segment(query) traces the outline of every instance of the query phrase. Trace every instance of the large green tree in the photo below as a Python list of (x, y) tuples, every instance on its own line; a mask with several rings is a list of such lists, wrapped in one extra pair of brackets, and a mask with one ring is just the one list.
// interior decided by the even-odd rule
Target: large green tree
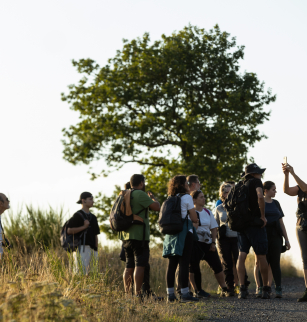
[[(88, 164), (94, 160), (104, 159), (109, 169), (117, 169), (128, 163), (143, 165), (148, 187), (163, 201), (167, 192), (166, 184), (171, 176), (181, 173), (189, 174), (194, 173), (199, 175), (206, 195), (209, 200), (216, 198), (219, 184), (226, 179), (237, 178), (247, 160), (248, 149), (266, 136), (259, 132), (258, 126), (268, 120), (270, 113), (263, 107), (276, 100), (270, 89), (264, 90), (264, 83), (259, 80), (254, 72), (240, 72), (240, 60), (244, 58), (244, 46), (236, 46), (236, 40), (217, 26), (208, 31), (193, 26), (189, 26), (169, 36), (162, 35), (162, 40), (151, 42), (147, 32), (143, 37), (130, 41), (124, 40), (123, 48), (102, 68), (93, 59), (83, 59), (73, 62), (79, 73), (85, 75), (78, 84), (69, 86), (69, 94), (62, 94), (62, 99), (68, 102), (71, 108), (80, 113), (80, 122), (64, 130), (64, 159), (74, 164), (83, 163)], [(101, 221), (106, 220), (113, 197), (100, 196), (98, 207), (101, 211)], [(151, 216), (151, 227), (153, 235), (160, 236), (156, 225), (157, 213)], [(100, 174), (92, 173), (93, 179), (102, 174), (107, 176), (108, 172), (104, 168)], [(112, 236), (108, 225), (102, 225), (103, 230)]]

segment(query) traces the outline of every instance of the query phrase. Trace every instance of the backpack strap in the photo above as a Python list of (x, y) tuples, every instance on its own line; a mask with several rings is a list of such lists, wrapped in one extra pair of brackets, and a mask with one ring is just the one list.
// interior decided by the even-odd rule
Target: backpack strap
[(196, 211), (197, 217), (199, 221), (199, 226), (201, 226), (201, 222), (199, 213), (200, 212)]
[(203, 209), (209, 214), (207, 215), (211, 216), (210, 211), (208, 209), (204, 208)]

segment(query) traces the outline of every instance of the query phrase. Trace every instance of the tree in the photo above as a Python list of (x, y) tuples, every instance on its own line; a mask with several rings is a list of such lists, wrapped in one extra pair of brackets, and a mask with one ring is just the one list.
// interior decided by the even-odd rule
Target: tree
[[(62, 93), (62, 99), (70, 104), (72, 110), (80, 112), (80, 123), (64, 130), (64, 159), (73, 164), (83, 163), (88, 164), (94, 160), (104, 159), (110, 169), (117, 169), (128, 163), (137, 163), (144, 166), (144, 173), (147, 178), (147, 185), (163, 200), (166, 195), (166, 183), (171, 176), (181, 173), (189, 174), (194, 173), (198, 174), (202, 182), (205, 194), (209, 200), (216, 198), (219, 184), (222, 180), (237, 178), (247, 160), (248, 149), (266, 136), (257, 129), (271, 114), (262, 107), (276, 100), (270, 89), (265, 91), (263, 82), (258, 79), (255, 73), (240, 73), (239, 61), (244, 58), (244, 46), (236, 46), (236, 40), (216, 26), (208, 32), (193, 26), (189, 26), (170, 36), (162, 35), (162, 39), (151, 43), (147, 33), (141, 38), (130, 41), (124, 40), (124, 46), (103, 68), (91, 59), (83, 59), (73, 62), (79, 73), (89, 75), (80, 80), (78, 84), (69, 86), (70, 92), (66, 95)], [(152, 231), (158, 237), (155, 223), (157, 215), (152, 218)], [(102, 171), (100, 175), (107, 175), (109, 171)], [(92, 173), (92, 177), (96, 178), (98, 174)], [(104, 213), (101, 219), (107, 219)]]

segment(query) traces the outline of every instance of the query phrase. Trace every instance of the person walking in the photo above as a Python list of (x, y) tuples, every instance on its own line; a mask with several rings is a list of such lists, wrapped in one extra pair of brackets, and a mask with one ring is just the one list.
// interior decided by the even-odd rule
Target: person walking
[(252, 247), (255, 253), (260, 266), (260, 270), (262, 277), (264, 286), (262, 292), (262, 299), (269, 299), (268, 274), (268, 265), (266, 257), (268, 246), (267, 236), (265, 228), (267, 221), (265, 217), (265, 205), (263, 191), (263, 185), (261, 179), (263, 172), (267, 169), (261, 169), (257, 164), (253, 163), (246, 166), (245, 171), (242, 175), (243, 183), (248, 189), (248, 198), (249, 212), (251, 216), (251, 221), (248, 226), (242, 231), (238, 233), (239, 255), (237, 267), (240, 285), (240, 291), (238, 297), (240, 299), (246, 299), (248, 294), (245, 284), (245, 277), (246, 271), (245, 262), (250, 249)]
[[(238, 259), (239, 254), (237, 232), (231, 230), (228, 225), (227, 220), (227, 213), (225, 208), (223, 204), (229, 193), (232, 187), (230, 184), (223, 183), (220, 187), (219, 191), (220, 193), (220, 199), (224, 202), (214, 209), (214, 215), (217, 223), (219, 227), (218, 230), (218, 236), (217, 243), (225, 276), (225, 280), (227, 287), (227, 291), (225, 294), (226, 297), (233, 296), (235, 295), (235, 288), (238, 283), (238, 277), (236, 268), (236, 264)], [(247, 274), (245, 274), (245, 283), (246, 289), (250, 283), (247, 278)]]
[[(287, 195), (292, 196), (297, 196), (297, 200), (298, 206), (296, 213), (297, 218), (296, 229), (296, 233), (298, 242), (300, 246), (302, 260), (303, 262), (303, 268), (305, 284), (306, 288), (304, 293), (301, 298), (298, 299), (299, 302), (307, 302), (307, 184), (296, 175), (292, 166), (288, 164), (282, 164), (282, 168), (284, 175), (284, 183), (283, 190)], [(289, 174), (291, 174), (296, 181), (297, 185), (293, 187), (289, 187)]]
[(193, 222), (197, 228), (198, 220), (194, 207), (193, 200), (189, 193), (190, 189), (185, 175), (177, 175), (170, 180), (168, 186), (168, 196), (177, 196), (181, 197), (181, 215), (183, 222), (183, 231), (175, 235), (166, 235), (163, 244), (163, 257), (168, 259), (168, 265), (166, 274), (167, 292), (167, 298), (168, 302), (173, 302), (177, 300), (174, 290), (175, 275), (178, 264), (179, 264), (179, 277), (181, 288), (181, 302), (195, 302), (199, 300), (189, 294), (189, 267), (193, 245), (194, 236), (193, 235)]
[[(145, 192), (145, 177), (141, 174), (135, 174), (130, 178), (131, 192), (131, 207), (133, 214), (138, 214), (143, 220), (145, 226), (132, 224), (127, 230), (119, 232), (119, 239), (122, 240), (126, 259), (126, 267), (123, 274), (125, 291), (128, 295), (133, 278), (134, 281), (135, 293), (138, 298), (142, 300), (141, 290), (144, 279), (144, 275), (145, 267), (148, 267), (150, 253), (149, 246), (150, 236), (150, 232), (148, 210), (159, 211), (161, 207), (159, 203), (151, 192)], [(143, 233), (145, 228), (145, 238)]]
[[(276, 298), (282, 298), (281, 275), (280, 258), (282, 250), (283, 242), (282, 236), (285, 238), (285, 244), (288, 251), (291, 247), (288, 238), (285, 226), (283, 220), (284, 214), (280, 205), (278, 201), (274, 199), (277, 192), (275, 183), (271, 181), (266, 181), (263, 185), (264, 192), (265, 198), (265, 216), (267, 220), (266, 230), (267, 234), (268, 242), (268, 248), (267, 259), (269, 266), (271, 269), (275, 284), (275, 288)], [(260, 286), (262, 289), (263, 285), (261, 276), (260, 277)], [(261, 288), (257, 294), (260, 296)], [(271, 283), (267, 285), (271, 288)]]
[(0, 259), (2, 259), (3, 253), (3, 247), (9, 247), (9, 245), (10, 245), (8, 241), (5, 237), (3, 228), (2, 223), (2, 214), (7, 210), (10, 208), (10, 202), (6, 195), (2, 193), (0, 193)]
[(90, 208), (92, 208), (94, 204), (93, 195), (89, 192), (83, 192), (76, 204), (81, 204), (81, 210), (77, 211), (69, 221), (67, 227), (67, 234), (75, 234), (81, 236), (82, 233), (82, 241), (84, 237), (84, 247), (83, 245), (73, 252), (74, 266), (74, 271), (87, 275), (91, 272), (97, 267), (98, 255), (98, 236), (100, 232), (99, 226), (97, 221), (97, 217), (90, 212)]
[(226, 295), (227, 291), (224, 274), (223, 271), (216, 247), (217, 229), (218, 225), (211, 211), (205, 208), (206, 200), (202, 190), (196, 190), (191, 193), (195, 209), (199, 219), (199, 225), (196, 231), (198, 236), (198, 241), (194, 241), (193, 246), (193, 251), (190, 264), (190, 279), (197, 297), (202, 298), (210, 297), (210, 295), (202, 289), (200, 265), (200, 260), (205, 260), (213, 271), (216, 279), (222, 289), (222, 296)]

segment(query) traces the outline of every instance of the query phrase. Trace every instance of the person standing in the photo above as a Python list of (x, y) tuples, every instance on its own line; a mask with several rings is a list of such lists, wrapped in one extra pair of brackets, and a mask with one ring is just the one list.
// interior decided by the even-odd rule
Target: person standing
[[(130, 178), (131, 192), (131, 207), (133, 214), (138, 214), (144, 221), (145, 226), (133, 224), (127, 230), (119, 232), (119, 239), (123, 241), (123, 245), (126, 259), (126, 267), (123, 274), (124, 282), (125, 292), (129, 293), (132, 281), (133, 278), (134, 280), (135, 293), (138, 298), (142, 299), (141, 289), (144, 279), (144, 271), (149, 262), (150, 250), (149, 251), (150, 232), (148, 210), (159, 211), (160, 209), (160, 205), (151, 192), (145, 192), (145, 177), (141, 174), (135, 174)], [(145, 228), (145, 238), (143, 233)]]
[[(74, 271), (87, 275), (94, 270), (95, 267), (97, 267), (98, 255), (98, 236), (100, 232), (96, 216), (90, 212), (90, 208), (93, 207), (94, 203), (93, 197), (91, 193), (87, 192), (83, 192), (76, 204), (81, 204), (81, 210), (77, 211), (69, 221), (67, 228), (67, 234), (75, 234), (82, 237), (81, 246), (73, 253), (74, 263)], [(84, 239), (85, 246), (83, 246), (83, 241)]]
[(246, 166), (245, 171), (241, 176), (244, 178), (243, 183), (249, 189), (248, 198), (249, 212), (250, 212), (252, 220), (247, 228), (240, 232), (238, 232), (239, 256), (237, 267), (240, 285), (239, 299), (246, 299), (248, 294), (245, 284), (245, 277), (246, 271), (245, 262), (251, 246), (255, 253), (260, 266), (260, 270), (264, 285), (262, 292), (262, 299), (270, 299), (269, 293), (268, 280), (268, 264), (266, 259), (266, 255), (268, 250), (268, 245), (267, 236), (265, 228), (267, 221), (265, 217), (265, 205), (263, 191), (263, 185), (261, 179), (263, 172), (267, 169), (261, 169), (257, 164), (253, 163)]
[[(234, 296), (235, 292), (235, 287), (238, 282), (238, 278), (237, 274), (236, 265), (238, 258), (239, 254), (237, 232), (231, 230), (228, 225), (227, 220), (227, 212), (222, 203), (214, 209), (215, 217), (216, 221), (219, 227), (219, 231), (218, 236), (217, 243), (222, 263), (225, 276), (225, 280), (227, 287), (227, 292), (225, 293), (225, 297)], [(232, 187), (230, 184), (223, 183), (220, 187), (220, 198), (223, 203), (228, 195)], [(250, 283), (247, 279), (247, 275), (245, 275), (245, 283), (246, 289)]]
[[(268, 247), (267, 260), (272, 272), (273, 277), (275, 282), (275, 286), (276, 298), (282, 298), (281, 276), (280, 259), (283, 243), (282, 237), (286, 238), (285, 239), (285, 244), (288, 251), (291, 247), (289, 242), (285, 226), (283, 220), (284, 214), (278, 201), (274, 198), (277, 192), (275, 183), (271, 181), (267, 181), (263, 184), (265, 199), (265, 214), (267, 221), (266, 229), (268, 240)], [(262, 280), (260, 275), (260, 286), (262, 289), (263, 285)], [(271, 283), (267, 285), (271, 288)]]
[[(298, 302), (307, 302), (307, 184), (296, 175), (292, 166), (288, 164), (282, 164), (282, 168), (284, 175), (284, 183), (283, 190), (287, 195), (292, 196), (297, 196), (298, 208), (296, 214), (297, 217), (296, 230), (297, 239), (300, 246), (301, 251), (301, 255), (303, 263), (303, 268), (305, 284), (306, 288), (304, 293), (301, 298), (298, 299)], [(293, 177), (298, 185), (293, 187), (289, 187), (289, 172)]]
[(175, 275), (178, 264), (179, 264), (179, 277), (181, 288), (181, 302), (195, 302), (199, 300), (189, 294), (189, 267), (193, 245), (194, 236), (193, 235), (193, 222), (197, 227), (198, 221), (196, 212), (194, 208), (193, 199), (189, 194), (190, 190), (186, 176), (182, 175), (177, 175), (170, 180), (168, 186), (168, 196), (179, 196), (181, 199), (181, 215), (183, 222), (183, 231), (175, 235), (166, 235), (163, 244), (163, 257), (168, 259), (168, 266), (166, 274), (167, 292), (167, 298), (168, 302), (173, 302), (177, 300), (174, 291)]
[(0, 259), (2, 259), (3, 253), (3, 246), (9, 246), (6, 239), (5, 238), (4, 232), (2, 224), (2, 215), (6, 210), (10, 208), (10, 202), (6, 195), (2, 193), (0, 193)]
[(224, 186), (229, 185), (230, 187), (234, 187), (235, 185), (235, 181), (227, 181), (225, 182), (220, 186), (219, 195), (220, 198), (216, 201), (215, 208), (219, 206), (219, 205), (223, 203), (222, 196), (221, 187)]

